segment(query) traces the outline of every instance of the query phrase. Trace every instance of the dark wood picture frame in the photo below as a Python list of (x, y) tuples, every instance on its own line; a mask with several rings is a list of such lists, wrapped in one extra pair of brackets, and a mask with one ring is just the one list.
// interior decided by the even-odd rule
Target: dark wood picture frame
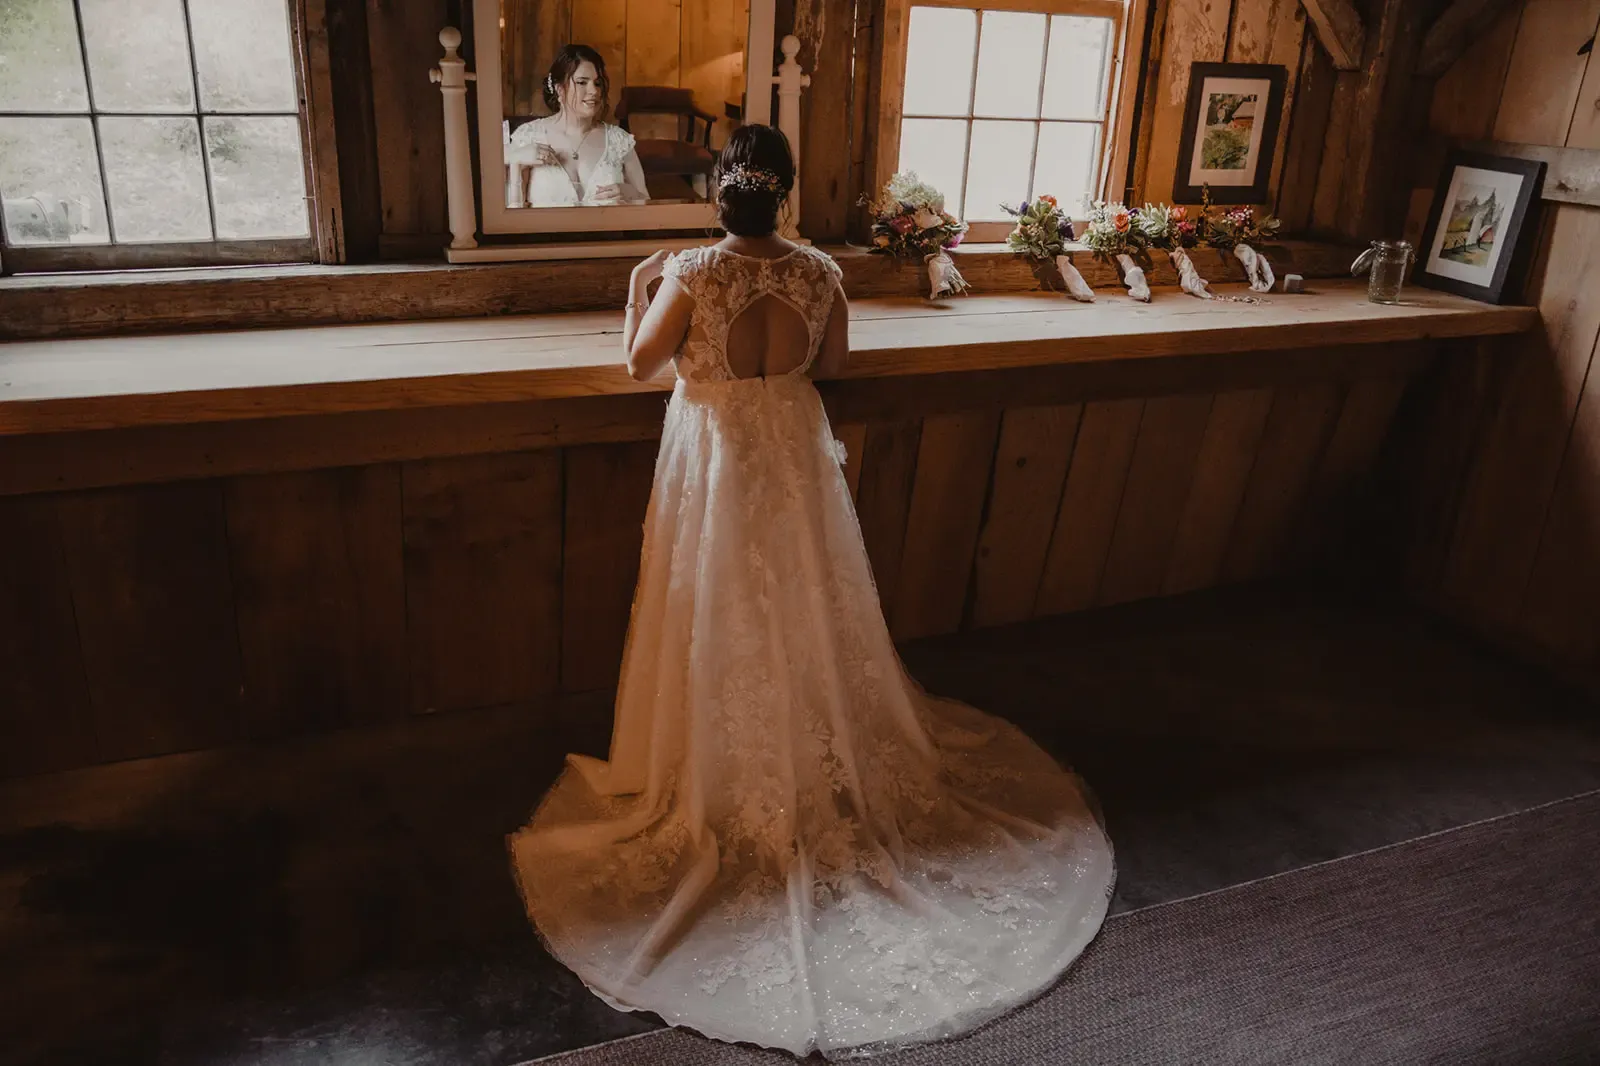
[(1172, 202), (1184, 204), (1202, 202), (1204, 187), (1188, 183), (1194, 153), (1202, 148), (1195, 136), (1208, 78), (1229, 78), (1257, 80), (1267, 83), (1266, 106), (1255, 170), (1249, 185), (1210, 186), (1210, 202), (1223, 205), (1261, 204), (1267, 201), (1271, 174), (1283, 109), (1288, 69), (1283, 65), (1206, 62), (1191, 63), (1188, 93), (1180, 139)]
[[(1505, 301), (1509, 279), (1521, 276), (1533, 243), (1528, 237), (1535, 229), (1531, 217), (1540, 201), (1547, 164), (1543, 161), (1490, 155), (1459, 149), (1450, 152), (1441, 171), (1416, 257), (1413, 280), (1416, 284), (1495, 304)], [(1516, 197), (1495, 237), (1496, 244), (1508, 240), (1484, 285), (1432, 271), (1433, 249), (1456, 173), (1461, 167), (1511, 174), (1521, 178)]]

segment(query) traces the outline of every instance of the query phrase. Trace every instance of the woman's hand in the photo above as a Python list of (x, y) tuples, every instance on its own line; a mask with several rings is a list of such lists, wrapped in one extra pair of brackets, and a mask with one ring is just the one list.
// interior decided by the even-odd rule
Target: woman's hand
[(536, 143), (535, 165), (548, 166), (563, 166), (561, 159), (552, 146), (546, 143)]
[(642, 291), (663, 274), (665, 264), (669, 256), (668, 251), (658, 251), (639, 263), (632, 272), (632, 285), (635, 291)]
[(622, 186), (618, 184), (597, 185), (592, 195), (592, 199), (597, 202), (620, 202), (622, 198)]

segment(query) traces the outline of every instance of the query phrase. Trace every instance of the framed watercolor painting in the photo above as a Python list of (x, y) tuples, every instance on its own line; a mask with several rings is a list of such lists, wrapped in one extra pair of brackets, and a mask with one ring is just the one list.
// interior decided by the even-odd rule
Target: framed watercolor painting
[(1508, 279), (1527, 253), (1531, 211), (1540, 199), (1546, 164), (1541, 161), (1484, 155), (1457, 149), (1449, 155), (1439, 181), (1419, 251), (1414, 280), (1417, 284), (1493, 303), (1502, 302)]
[(1189, 90), (1174, 182), (1173, 203), (1199, 203), (1205, 187), (1209, 187), (1211, 202), (1223, 205), (1265, 203), (1283, 107), (1287, 69), (1279, 64), (1195, 63), (1190, 66)]

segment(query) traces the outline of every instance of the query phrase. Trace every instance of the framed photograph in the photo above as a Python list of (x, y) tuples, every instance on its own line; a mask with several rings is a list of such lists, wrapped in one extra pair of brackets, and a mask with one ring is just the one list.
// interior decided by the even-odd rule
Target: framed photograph
[(1418, 284), (1493, 303), (1502, 303), (1508, 279), (1529, 251), (1530, 213), (1540, 199), (1546, 164), (1542, 161), (1493, 156), (1458, 150), (1449, 155), (1439, 181), (1418, 254), (1418, 262), (1413, 280)]
[(1283, 105), (1288, 70), (1282, 65), (1223, 63), (1192, 63), (1190, 81), (1173, 191), (1173, 203), (1200, 203), (1204, 187), (1209, 186), (1212, 203), (1227, 205), (1265, 203)]

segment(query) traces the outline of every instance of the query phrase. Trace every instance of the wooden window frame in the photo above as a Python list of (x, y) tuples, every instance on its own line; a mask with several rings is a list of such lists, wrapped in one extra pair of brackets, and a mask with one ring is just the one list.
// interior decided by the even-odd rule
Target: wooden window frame
[[(320, 263), (344, 262), (342, 229), (338, 213), (339, 191), (325, 7), (327, 0), (288, 0), (287, 7), (309, 231), (305, 237), (211, 240), (187, 242), (140, 242), (89, 244), (9, 244), (4, 241), (4, 217), (0, 214), (0, 274), (111, 271), (157, 268)], [(91, 81), (88, 112), (27, 112), (38, 117), (90, 117), (122, 113), (95, 109)], [(214, 217), (209, 161), (201, 159), (206, 168), (208, 208)], [(207, 117), (197, 94), (193, 114), (199, 124)], [(73, 0), (74, 17), (79, 21), (80, 49), (84, 48), (79, 4)], [(106, 210), (110, 213), (109, 192), (104, 191)], [(100, 178), (104, 190), (106, 181), (102, 162)]]
[[(1099, 173), (1093, 184), (1095, 195), (1103, 200), (1117, 197), (1125, 182), (1115, 175), (1126, 175), (1130, 158), (1138, 75), (1143, 66), (1144, 27), (1152, 0), (884, 0), (882, 55), (875, 136), (868, 185), (875, 192), (896, 172), (899, 159), (910, 8), (918, 6), (1108, 18), (1112, 21), (1112, 54), (1102, 126)], [(967, 239), (971, 243), (1002, 242), (1013, 224), (1003, 221), (970, 222)]]

